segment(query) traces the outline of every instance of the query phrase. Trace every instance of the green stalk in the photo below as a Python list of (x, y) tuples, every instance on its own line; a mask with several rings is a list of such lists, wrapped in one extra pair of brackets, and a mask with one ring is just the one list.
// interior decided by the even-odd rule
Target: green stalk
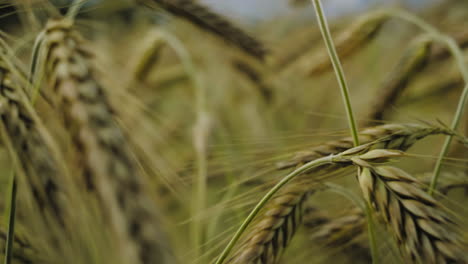
[(335, 72), (338, 82), (339, 83), (343, 101), (345, 106), (349, 126), (355, 147), (359, 145), (359, 141), (357, 127), (354, 116), (349, 96), (349, 91), (343, 69), (341, 64), (333, 42), (327, 22), (323, 10), (320, 0), (310, 0), (313, 2), (316, 14), (321, 32)]
[(335, 155), (331, 155), (326, 157), (325, 157), (314, 160), (298, 168), (286, 176), (271, 189), (267, 193), (254, 208), (243, 222), (232, 238), (219, 257), (215, 263), (216, 264), (222, 264), (229, 254), (243, 233), (260, 211), (265, 205), (280, 189), (294, 178), (299, 175), (313, 168), (326, 164), (334, 162)]
[[(343, 69), (334, 45), (324, 12), (323, 11), (322, 5), (320, 0), (311, 0), (313, 4), (320, 29), (336, 75), (340, 88), (341, 93), (347, 116), (348, 123), (353, 140), (354, 146), (359, 146), (359, 140), (356, 122), (354, 116), (349, 96), (349, 90), (344, 73)], [(369, 208), (366, 207), (366, 214), (368, 218), (369, 242), (372, 254), (372, 262), (375, 264), (377, 261), (375, 235), (373, 231), (374, 230)]]
[[(454, 131), (457, 129), (461, 120), (468, 96), (468, 68), (464, 60), (463, 53), (454, 39), (441, 33), (434, 27), (418, 17), (406, 11), (395, 9), (391, 9), (387, 11), (389, 15), (396, 17), (413, 24), (419, 27), (428, 33), (431, 38), (447, 46), (455, 59), (462, 76), (464, 80), (465, 84), (462, 94), (459, 99), (458, 105), (451, 124), (450, 129)], [(428, 193), (432, 195), (437, 186), (438, 179), (440, 174), (442, 163), (448, 151), (454, 135), (447, 135), (444, 144), (440, 153), (434, 169)]]
[(66, 17), (72, 20), (74, 20), (76, 16), (81, 8), (88, 0), (75, 0), (71, 5), (71, 6), (67, 12)]
[(351, 201), (363, 211), (366, 215), (367, 224), (369, 240), (369, 244), (371, 253), (372, 260), (372, 264), (377, 264), (378, 256), (377, 244), (375, 237), (375, 231), (372, 210), (372, 206), (361, 198), (356, 195), (348, 189), (336, 184), (330, 183), (325, 183), (325, 186), (329, 187), (331, 191), (339, 194), (345, 197)]
[(194, 87), (196, 110), (196, 119), (194, 127), (193, 140), (193, 145), (196, 156), (196, 160), (197, 172), (192, 191), (193, 198), (192, 211), (193, 221), (190, 228), (195, 260), (201, 256), (201, 246), (204, 244), (205, 230), (202, 220), (196, 216), (206, 209), (207, 177), (207, 156), (206, 152), (209, 129), (209, 114), (206, 103), (206, 88), (201, 77), (196, 68), (189, 53), (178, 39), (171, 35), (163, 31), (158, 31), (162, 39), (167, 42), (170, 47), (174, 50), (188, 75), (191, 79)]
[(376, 240), (373, 215), (373, 211), (371, 206), (370, 204), (366, 202), (365, 212), (366, 214), (367, 225), (369, 241), (370, 248), (372, 260), (372, 264), (377, 264), (378, 262), (378, 255), (377, 244)]
[(16, 195), (17, 191), (16, 180), (14, 175), (13, 173), (11, 185), (10, 199), (10, 203), (8, 213), (8, 225), (6, 242), (5, 251), (4, 264), (11, 264), (12, 262), (12, 253), (14, 237), (15, 220), (16, 208)]

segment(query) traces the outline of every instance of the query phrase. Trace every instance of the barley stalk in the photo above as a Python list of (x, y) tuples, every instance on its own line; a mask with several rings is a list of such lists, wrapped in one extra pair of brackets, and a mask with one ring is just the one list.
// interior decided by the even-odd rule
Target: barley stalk
[(93, 53), (85, 48), (84, 41), (69, 20), (50, 20), (46, 27), (45, 43), (47, 52), (46, 78), (57, 98), (59, 110), (64, 113), (64, 121), (81, 156), (80, 165), (83, 169), (82, 175), (87, 184), (88, 190), (96, 193), (117, 236), (122, 255), (125, 263), (172, 263), (172, 257), (163, 233), (160, 229), (160, 221), (157, 209), (145, 190), (140, 173), (123, 132), (115, 121), (114, 112), (108, 102), (106, 93), (96, 78), (96, 72), (91, 63)]

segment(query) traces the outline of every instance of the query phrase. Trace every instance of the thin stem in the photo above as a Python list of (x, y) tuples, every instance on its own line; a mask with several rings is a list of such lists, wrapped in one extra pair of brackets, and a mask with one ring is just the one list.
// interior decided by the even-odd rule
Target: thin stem
[(377, 245), (375, 237), (375, 231), (373, 219), (372, 208), (368, 203), (348, 189), (336, 184), (330, 183), (325, 183), (324, 185), (330, 188), (330, 191), (337, 193), (345, 197), (351, 201), (357, 206), (364, 212), (366, 216), (370, 248), (372, 260), (372, 264), (378, 264), (378, 254)]
[(280, 189), (294, 178), (299, 175), (313, 168), (326, 164), (331, 163), (336, 156), (332, 155), (325, 157), (314, 160), (298, 168), (289, 174), (285, 177), (270, 190), (258, 203), (243, 222), (217, 260), (214, 264), (222, 264), (229, 254), (241, 236), (248, 226), (253, 220), (265, 205)]
[(199, 258), (201, 249), (205, 235), (205, 229), (202, 220), (195, 216), (200, 214), (206, 208), (207, 178), (207, 157), (206, 150), (210, 119), (206, 104), (206, 89), (202, 77), (198, 72), (189, 53), (178, 39), (171, 35), (163, 31), (158, 31), (162, 39), (168, 43), (171, 48), (173, 48), (188, 75), (189, 75), (193, 83), (195, 91), (196, 119), (193, 131), (193, 145), (196, 155), (196, 160), (197, 172), (192, 191), (193, 198), (192, 205), (192, 215), (195, 217), (190, 228), (195, 258)]
[[(388, 9), (388, 14), (416, 25), (427, 32), (436, 41), (446, 45), (455, 59), (462, 76), (464, 80), (465, 84), (462, 94), (459, 99), (458, 105), (451, 124), (450, 129), (454, 131), (457, 129), (463, 115), (463, 111), (465, 107), (468, 96), (468, 68), (464, 60), (463, 53), (454, 39), (441, 33), (431, 25), (411, 13), (402, 10), (394, 9)], [(444, 158), (448, 152), (453, 136), (454, 135), (448, 135), (445, 140), (444, 144), (440, 153), (434, 169), (428, 193), (432, 195), (437, 186), (437, 184)]]
[(11, 262), (14, 237), (15, 219), (16, 211), (16, 195), (17, 191), (16, 180), (14, 175), (13, 173), (11, 187), (10, 200), (10, 204), (8, 214), (8, 227), (6, 241), (5, 251), (4, 264), (10, 264)]
[(68, 19), (74, 20), (76, 16), (81, 8), (88, 0), (75, 0), (71, 5), (66, 15)]
[(366, 215), (368, 232), (369, 242), (372, 260), (372, 264), (377, 264), (378, 262), (378, 254), (375, 231), (374, 225), (373, 212), (371, 205), (368, 203), (366, 203), (365, 211)]
[(353, 140), (355, 146), (359, 145), (359, 141), (356, 122), (355, 121), (353, 112), (349, 96), (348, 88), (344, 72), (334, 45), (330, 32), (323, 10), (320, 0), (312, 0), (314, 5), (316, 14), (319, 24), (320, 29), (328, 51), (341, 91), (342, 97), (346, 110), (348, 121), (352, 136)]

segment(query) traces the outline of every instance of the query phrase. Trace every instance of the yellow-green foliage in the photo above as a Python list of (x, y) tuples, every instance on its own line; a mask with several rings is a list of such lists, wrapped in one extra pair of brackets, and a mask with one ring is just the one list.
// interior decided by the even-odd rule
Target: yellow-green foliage
[[(353, 109), (358, 124), (360, 146), (354, 148), (333, 68), (312, 11), (309, 17), (286, 15), (254, 24), (225, 17), (213, 11), (201, 1), (169, 0), (101, 1), (95, 5), (85, 5), (66, 15), (69, 6), (53, 5), (54, 1), (0, 1), (4, 22), (0, 24), (0, 210), (0, 257), (2, 262), (7, 243), (10, 190), (13, 174), (18, 184), (12, 263), (77, 263), (204, 264), (215, 263), (255, 205), (280, 181), (308, 162), (328, 157), (327, 163), (296, 176), (267, 201), (229, 250), (223, 263), (249, 264), (304, 263), (370, 263), (415, 263), (468, 263), (466, 191), (468, 187), (467, 116), (456, 131), (449, 129), (465, 81), (447, 48), (417, 28), (391, 16), (382, 8), (328, 20), (347, 80)], [(462, 49), (468, 46), (468, 5), (462, 0), (449, 0), (435, 7), (419, 10), (418, 16), (455, 40)], [(455, 137), (443, 164), (438, 189), (431, 198), (426, 192), (445, 135)], [(296, 6), (291, 12), (303, 13), (309, 1), (286, 1)], [(375, 233), (375, 245), (370, 244), (370, 233)], [(368, 225), (370, 214), (373, 218), (375, 226)]]

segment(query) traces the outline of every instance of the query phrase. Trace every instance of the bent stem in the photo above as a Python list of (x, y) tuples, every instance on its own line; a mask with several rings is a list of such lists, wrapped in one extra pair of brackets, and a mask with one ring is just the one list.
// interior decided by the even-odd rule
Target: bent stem
[(66, 15), (69, 19), (74, 20), (82, 6), (87, 2), (90, 0), (74, 0)]
[[(462, 117), (465, 106), (468, 96), (468, 68), (464, 60), (463, 53), (454, 39), (441, 33), (434, 27), (418, 17), (408, 12), (397, 9), (390, 9), (386, 11), (389, 15), (403, 20), (413, 24), (419, 27), (428, 33), (430, 37), (436, 41), (445, 44), (455, 59), (461, 74), (465, 83), (465, 86), (459, 100), (450, 128), (453, 132), (457, 129)], [(444, 144), (440, 153), (434, 169), (428, 193), (432, 195), (437, 186), (438, 179), (440, 175), (441, 168), (444, 158), (448, 152), (453, 136), (454, 135), (447, 135)]]
[(313, 4), (315, 8), (316, 14), (321, 32), (335, 72), (340, 88), (347, 115), (347, 117), (354, 144), (354, 146), (359, 145), (359, 141), (356, 122), (355, 121), (353, 112), (349, 96), (349, 91), (344, 72), (334, 45), (326, 19), (323, 10), (320, 0), (312, 0)]
[(243, 233), (260, 211), (265, 205), (280, 189), (294, 178), (299, 175), (313, 168), (326, 164), (334, 162), (335, 155), (331, 155), (326, 157), (320, 158), (309, 162), (293, 171), (285, 177), (279, 182), (261, 199), (243, 222), (232, 238), (219, 257), (215, 263), (216, 264), (222, 264), (229, 254)]
[(187, 74), (191, 78), (194, 88), (196, 108), (196, 119), (193, 130), (193, 146), (195, 151), (197, 172), (192, 190), (193, 194), (192, 214), (195, 218), (191, 226), (191, 233), (194, 250), (195, 260), (201, 256), (201, 248), (205, 235), (205, 229), (201, 219), (195, 216), (206, 209), (207, 177), (207, 144), (210, 127), (210, 115), (207, 109), (206, 94), (207, 92), (202, 77), (196, 69), (190, 54), (181, 42), (174, 36), (164, 31), (157, 31), (161, 38), (173, 49), (183, 66)]
[(369, 243), (371, 254), (372, 260), (372, 264), (378, 264), (378, 254), (377, 245), (375, 237), (375, 232), (373, 215), (372, 206), (361, 198), (356, 195), (348, 189), (336, 184), (330, 183), (324, 183), (331, 191), (341, 195), (351, 201), (357, 206), (364, 212), (366, 216), (368, 233), (369, 239)]

